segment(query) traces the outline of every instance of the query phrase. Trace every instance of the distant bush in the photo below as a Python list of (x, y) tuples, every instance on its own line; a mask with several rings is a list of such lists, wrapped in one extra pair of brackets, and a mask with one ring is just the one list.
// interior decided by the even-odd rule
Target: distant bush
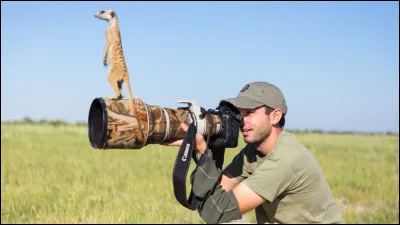
[(48, 124), (55, 126), (65, 125), (69, 125), (70, 124), (66, 122), (61, 120), (51, 120), (53, 121), (49, 121)]
[(82, 121), (79, 121), (74, 124), (77, 126), (87, 126), (87, 123)]
[(24, 123), (32, 124), (35, 123), (34, 120), (29, 117), (24, 117), (22, 121)]
[(71, 125), (67, 122), (62, 120), (51, 120), (41, 119), (38, 121), (36, 121), (29, 117), (25, 117), (21, 120), (7, 121), (2, 121), (2, 123), (7, 124), (38, 124), (43, 125), (48, 124), (54, 126), (67, 125)]
[(44, 124), (48, 124), (48, 121), (44, 119), (41, 119), (41, 121), (40, 119), (38, 123), (44, 125)]

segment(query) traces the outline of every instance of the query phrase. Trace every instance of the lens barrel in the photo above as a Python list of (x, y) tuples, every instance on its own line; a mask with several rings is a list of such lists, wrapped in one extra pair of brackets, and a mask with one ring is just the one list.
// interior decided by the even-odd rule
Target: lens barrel
[(166, 108), (146, 104), (138, 97), (134, 97), (134, 102), (136, 111), (136, 115), (131, 113), (131, 105), (129, 99), (113, 99), (100, 97), (93, 100), (89, 109), (88, 124), (88, 136), (92, 147), (96, 149), (140, 149), (149, 144), (160, 144), (182, 139), (184, 138), (185, 133), (180, 126), (181, 123), (189, 124), (193, 122), (197, 125), (205, 126), (205, 131), (202, 135), (206, 136), (209, 132), (211, 136), (218, 135), (222, 128), (220, 115), (209, 115), (203, 119), (188, 109), (176, 109)]

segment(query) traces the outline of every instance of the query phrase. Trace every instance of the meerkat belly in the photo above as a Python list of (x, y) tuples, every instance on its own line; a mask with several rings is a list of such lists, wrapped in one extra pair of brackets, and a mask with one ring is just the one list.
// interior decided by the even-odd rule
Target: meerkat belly
[(117, 74), (119, 74), (116, 76), (121, 76), (121, 77), (125, 75), (126, 72), (127, 74), (127, 69), (125, 61), (124, 56), (120, 48), (116, 47), (118, 48), (111, 48), (110, 56), (111, 66), (110, 70), (111, 69)]

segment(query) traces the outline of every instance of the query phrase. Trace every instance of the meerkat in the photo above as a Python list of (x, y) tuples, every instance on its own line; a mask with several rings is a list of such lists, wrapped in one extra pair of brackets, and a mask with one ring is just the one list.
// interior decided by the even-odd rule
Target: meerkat
[(107, 68), (108, 64), (110, 67), (108, 77), (108, 81), (111, 85), (115, 92), (115, 93), (111, 98), (123, 99), (124, 95), (122, 89), (122, 85), (124, 82), (130, 98), (132, 112), (131, 113), (136, 116), (136, 111), (133, 97), (131, 92), (130, 81), (122, 47), (122, 43), (118, 21), (118, 17), (114, 10), (106, 9), (94, 14), (95, 17), (101, 20), (104, 20), (108, 22), (108, 26), (106, 30), (106, 40), (103, 52), (103, 65)]
[(94, 16), (99, 19), (107, 21), (109, 25), (106, 30), (106, 41), (103, 52), (103, 65), (107, 68), (110, 64), (110, 69), (108, 75), (108, 81), (116, 93), (111, 97), (120, 99), (124, 97), (122, 86), (124, 81), (129, 95), (133, 102), (133, 97), (131, 93), (129, 76), (126, 64), (122, 47), (122, 42), (118, 22), (118, 18), (116, 13), (112, 10), (102, 10), (97, 13), (96, 12)]

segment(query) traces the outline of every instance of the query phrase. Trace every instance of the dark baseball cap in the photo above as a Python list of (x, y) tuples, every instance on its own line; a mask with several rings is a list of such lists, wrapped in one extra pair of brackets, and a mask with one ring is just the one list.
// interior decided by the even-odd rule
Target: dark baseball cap
[(274, 109), (281, 109), (282, 113), (286, 115), (287, 113), (287, 108), (285, 99), (280, 89), (274, 85), (266, 82), (252, 82), (245, 85), (238, 94), (236, 98), (225, 99), (220, 101), (220, 104), (226, 102), (230, 103), (237, 108), (250, 109), (254, 109), (263, 105), (269, 106)]

